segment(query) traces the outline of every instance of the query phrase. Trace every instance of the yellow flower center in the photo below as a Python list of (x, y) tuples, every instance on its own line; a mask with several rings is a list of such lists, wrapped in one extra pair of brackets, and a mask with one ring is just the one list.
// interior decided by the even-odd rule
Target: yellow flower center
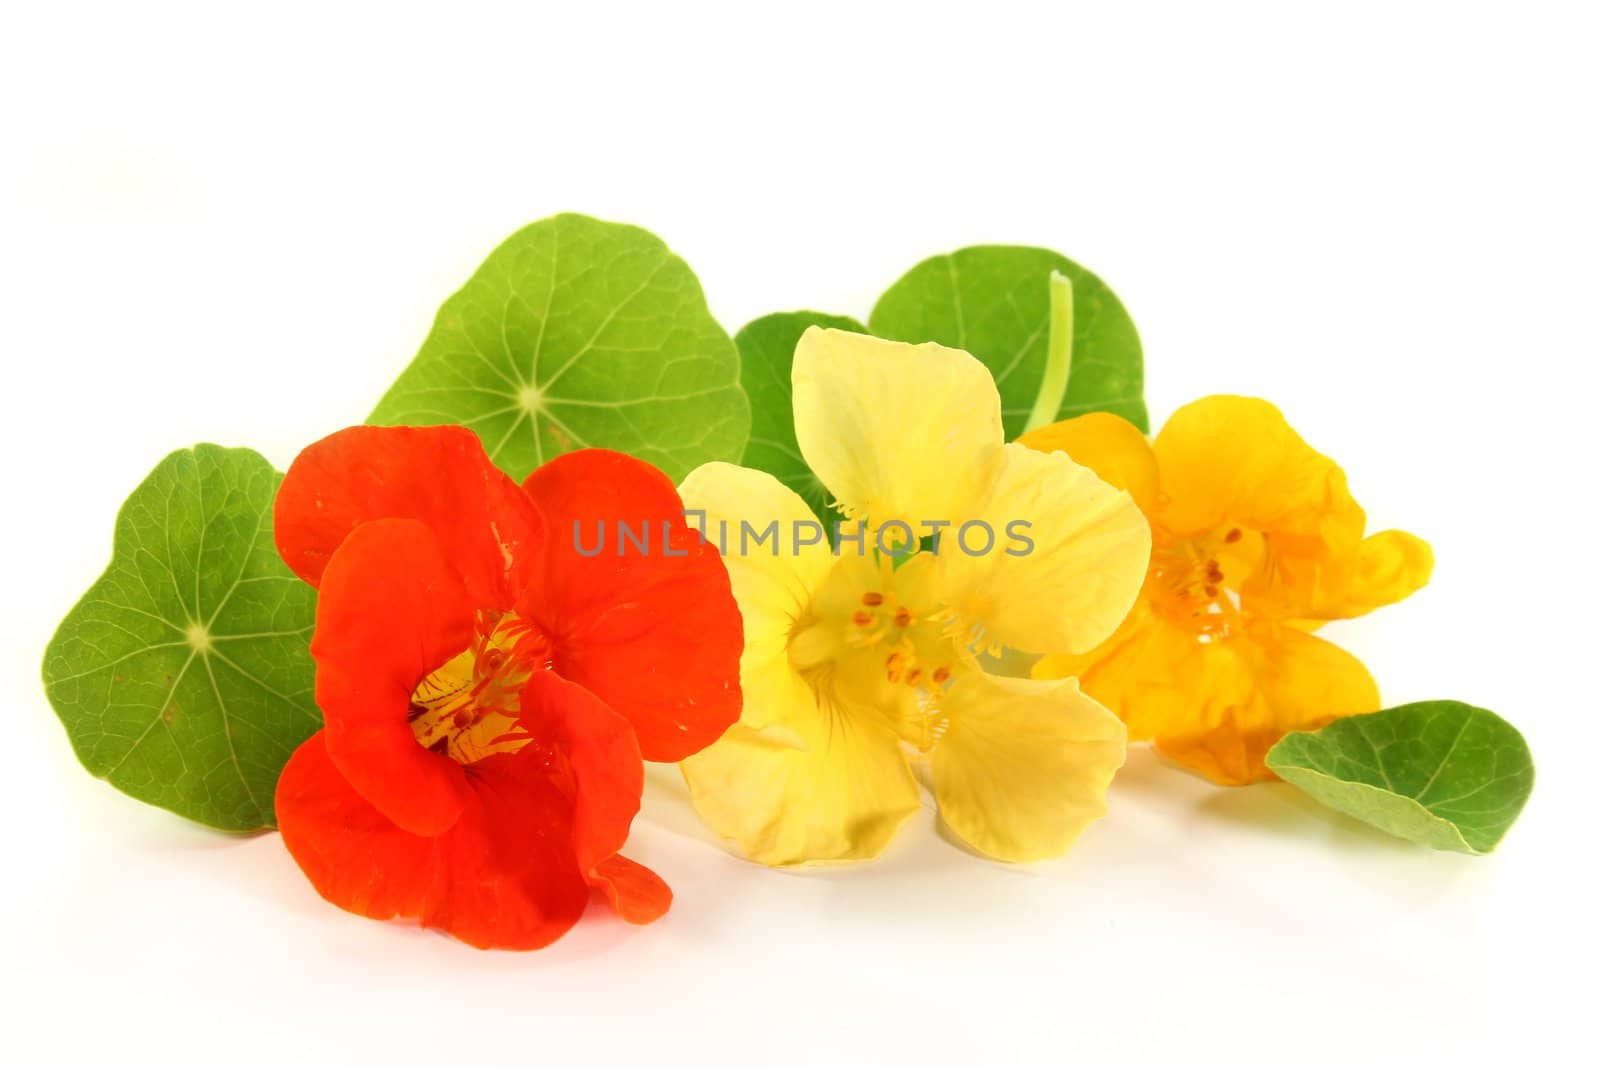
[(550, 668), (550, 643), (542, 631), (515, 613), (480, 612), (472, 645), (424, 678), (411, 695), (408, 717), (414, 735), (421, 746), (467, 765), (494, 754), (516, 752), (533, 739), (518, 723), (521, 689), (535, 671)]
[(1157, 530), (1147, 585), (1153, 606), (1166, 617), (1185, 626), (1202, 637), (1221, 638), (1236, 633), (1250, 617), (1243, 594), (1247, 584), (1265, 573), (1271, 562), (1265, 535), (1236, 525), (1228, 525), (1203, 536), (1187, 538), (1164, 536)]
[(851, 613), (844, 634), (844, 645), (870, 658), (878, 657), (885, 682), (892, 684), (927, 689), (944, 686), (951, 677), (951, 664), (940, 660), (944, 642), (932, 639), (930, 626), (940, 621), (936, 616), (919, 617), (891, 591), (870, 590), (860, 594), (857, 607)]
[(811, 685), (821, 703), (882, 711), (909, 742), (926, 747), (936, 735), (940, 697), (956, 681), (961, 659), (943, 612), (919, 611), (894, 588), (896, 573), (891, 566), (875, 567), (843, 562), (837, 564), (805, 616), (791, 627), (788, 649), (791, 666)]

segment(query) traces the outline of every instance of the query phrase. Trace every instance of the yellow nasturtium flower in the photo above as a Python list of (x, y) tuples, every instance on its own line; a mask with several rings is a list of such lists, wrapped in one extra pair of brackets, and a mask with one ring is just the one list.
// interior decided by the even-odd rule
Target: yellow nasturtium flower
[(1343, 470), (1300, 438), (1274, 406), (1260, 399), (1213, 395), (1176, 411), (1152, 443), (1128, 422), (1108, 414), (1090, 414), (1023, 434), (1020, 442), (1040, 450), (1064, 452), (1132, 494), (1150, 521), (1155, 543), (1139, 602), (1110, 640), (1085, 654), (1047, 656), (1034, 667), (1035, 678), (1079, 677), (1084, 690), (1124, 718), (1132, 740), (1154, 740), (1161, 751), (1222, 784), (1241, 784), (1273, 777), (1264, 764), (1265, 752), (1288, 731), (1318, 727), (1337, 717), (1379, 710), (1378, 690), (1371, 676), (1356, 657), (1309, 633), (1326, 621), (1357, 616), (1405, 597), (1428, 582), (1433, 558), (1428, 543), (1400, 530), (1365, 536), (1365, 513), (1349, 494)]
[[(986, 655), (1007, 648), (1033, 652), (1089, 650), (1111, 634), (1137, 596), (1150, 554), (1149, 528), (1132, 499), (1067, 457), (1003, 443), (999, 395), (988, 369), (967, 353), (932, 344), (916, 346), (812, 327), (797, 345), (792, 372), (796, 434), (803, 457), (850, 521), (838, 543), (796, 544), (789, 531), (818, 523), (801, 498), (768, 474), (719, 462), (697, 468), (680, 487), (686, 507), (704, 512), (707, 536), (726, 540), (724, 557), (745, 622), (742, 717), (719, 742), (682, 763), (693, 801), (704, 819), (756, 861), (777, 865), (870, 858), (880, 852), (921, 801), (911, 761), (925, 759), (942, 819), (961, 840), (991, 857), (1017, 862), (1058, 855), (1104, 810), (1104, 792), (1125, 755), (1125, 730), (1117, 717), (1080, 692), (1076, 681), (1004, 677), (985, 670)], [(741, 529), (764, 531), (776, 519), (780, 543), (741, 538)], [(944, 522), (938, 550), (917, 550), (917, 539)], [(846, 539), (866, 522), (863, 543)], [(984, 528), (997, 536), (988, 552)], [(890, 552), (875, 551), (881, 533)]]

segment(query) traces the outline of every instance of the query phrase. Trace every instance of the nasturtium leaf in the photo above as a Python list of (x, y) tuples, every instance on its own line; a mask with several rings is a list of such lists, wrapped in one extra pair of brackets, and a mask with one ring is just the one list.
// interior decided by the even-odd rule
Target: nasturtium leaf
[(280, 771), (294, 749), (322, 724), (312, 693), (314, 670), (308, 646), (315, 615), (315, 592), (287, 569), (277, 554), (272, 531), (272, 504), (281, 475), (256, 452), (204, 444), (167, 456), (125, 502), (117, 518), (111, 564), (62, 622), (46, 650), (43, 673), (47, 695), (85, 768), (132, 796), (222, 830), (245, 831), (274, 826), (274, 791)]
[(1274, 772), (1324, 804), (1398, 836), (1438, 849), (1480, 854), (1493, 850), (1519, 814), (1533, 788), (1534, 766), (1522, 734), (1493, 712), (1455, 701), (1442, 700), (1410, 704), (1383, 711), (1340, 719), (1316, 731), (1289, 733), (1270, 749), (1265, 762)]
[(1066, 391), (1054, 418), (1063, 419), (1093, 411), (1108, 411), (1148, 429), (1148, 417), (1144, 402), (1142, 348), (1133, 322), (1118, 298), (1096, 275), (1052, 250), (1021, 246), (972, 246), (924, 260), (895, 282), (880, 298), (868, 321), (872, 334), (913, 343), (931, 341), (966, 350), (984, 362), (993, 373), (1002, 398), (1003, 422), (1008, 440), (1024, 430), (1044, 382), (1052, 312), (1052, 272), (1071, 280), (1071, 365)]
[(420, 351), (377, 405), (368, 422), (389, 425), (464, 424), (478, 433), (492, 459), (518, 480), (560, 453), (592, 445), (627, 452), (658, 466), (676, 481), (704, 461), (740, 459), (749, 433), (749, 406), (739, 382), (738, 355), (730, 338), (712, 317), (695, 274), (661, 240), (643, 229), (564, 213), (529, 225), (503, 242), (443, 306)]
[(734, 336), (741, 363), (741, 379), (751, 405), (751, 429), (742, 464), (771, 473), (805, 500), (826, 526), (830, 526), (829, 495), (800, 454), (794, 429), (791, 374), (794, 351), (801, 335), (813, 325), (867, 334), (867, 327), (852, 318), (811, 311), (771, 313), (749, 323)]

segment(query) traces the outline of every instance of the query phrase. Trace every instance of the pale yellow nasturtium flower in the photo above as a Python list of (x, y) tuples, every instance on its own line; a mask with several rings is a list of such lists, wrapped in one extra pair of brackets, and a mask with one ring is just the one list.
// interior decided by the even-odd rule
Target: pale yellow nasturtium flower
[[(707, 823), (757, 861), (777, 865), (864, 859), (878, 854), (921, 803), (912, 760), (925, 761), (943, 823), (972, 848), (1000, 860), (1025, 861), (1059, 855), (1104, 809), (1104, 793), (1125, 755), (1126, 730), (1116, 716), (1080, 692), (1076, 681), (1006, 677), (984, 669), (1001, 648), (1031, 653), (1087, 651), (1111, 635), (1135, 599), (1149, 559), (1150, 530), (1132, 498), (1067, 457), (1004, 443), (999, 396), (989, 371), (968, 353), (932, 344), (916, 346), (814, 327), (800, 339), (793, 365), (794, 422), (802, 455), (849, 520), (869, 523), (865, 553), (846, 540), (796, 547), (787, 535), (795, 523), (817, 522), (805, 502), (769, 474), (724, 463), (706, 464), (690, 474), (680, 489), (687, 508), (704, 511), (708, 535), (730, 530), (724, 557), (745, 623), (742, 717), (722, 739), (682, 764), (695, 806)], [(920, 535), (928, 523), (951, 522), (938, 552), (918, 551), (898, 562), (873, 551), (875, 532), (898, 520)], [(963, 522), (985, 522), (999, 536), (994, 551), (968, 555), (951, 537)], [(739, 543), (742, 521), (761, 531), (775, 519), (785, 534), (782, 545)], [(1020, 519), (1035, 547), (1027, 554), (1007, 554), (1006, 529)]]

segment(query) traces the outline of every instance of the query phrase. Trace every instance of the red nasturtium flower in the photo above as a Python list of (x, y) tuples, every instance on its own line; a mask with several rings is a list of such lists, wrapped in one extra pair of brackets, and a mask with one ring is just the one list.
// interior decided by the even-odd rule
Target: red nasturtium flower
[[(666, 912), (672, 893), (654, 873), (618, 854), (640, 802), (644, 759), (675, 762), (713, 742), (740, 714), (741, 623), (723, 563), (684, 521), (681, 502), (667, 476), (637, 459), (595, 448), (563, 455), (535, 471), (521, 487), (491, 464), (474, 433), (459, 427), (403, 428), (355, 427), (311, 445), (292, 464), (275, 501), (276, 540), (287, 565), (320, 591), (312, 651), (325, 727), (294, 752), (277, 786), (276, 808), (284, 843), (320, 894), (343, 909), (375, 918), (412, 917), (479, 947), (534, 948), (549, 944), (577, 921), (595, 887), (631, 922), (649, 922)], [(618, 522), (650, 533), (649, 552), (615, 536)], [(602, 524), (610, 536), (602, 552), (593, 551)]]

